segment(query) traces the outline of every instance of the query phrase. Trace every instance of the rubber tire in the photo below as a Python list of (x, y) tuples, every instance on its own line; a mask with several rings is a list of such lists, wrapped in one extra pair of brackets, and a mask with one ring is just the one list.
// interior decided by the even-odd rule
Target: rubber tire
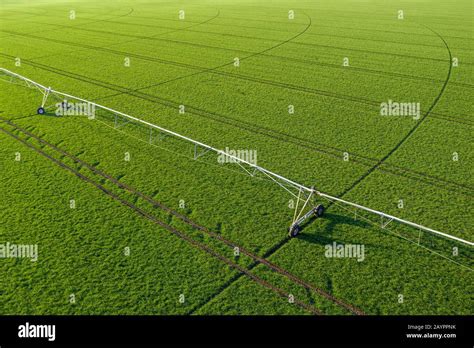
[(45, 114), (45, 109), (43, 107), (39, 107), (37, 110), (37, 114), (41, 115)]
[(301, 227), (298, 225), (297, 225), (292, 228), (290, 228), (289, 233), (289, 237), (292, 238), (296, 237), (299, 233), (301, 231)]
[(321, 217), (324, 213), (325, 209), (323, 205), (318, 205), (316, 208), (316, 215), (317, 217)]

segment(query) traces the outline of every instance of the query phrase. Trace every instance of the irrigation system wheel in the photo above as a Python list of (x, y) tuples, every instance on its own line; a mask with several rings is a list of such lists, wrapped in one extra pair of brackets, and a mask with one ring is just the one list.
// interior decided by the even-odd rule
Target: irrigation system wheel
[(321, 217), (324, 213), (325, 209), (323, 205), (318, 205), (315, 210), (315, 216), (317, 217)]
[(296, 237), (299, 233), (301, 229), (301, 227), (297, 224), (292, 226), (291, 226), (289, 230), (289, 237), (292, 237), (290, 238)]

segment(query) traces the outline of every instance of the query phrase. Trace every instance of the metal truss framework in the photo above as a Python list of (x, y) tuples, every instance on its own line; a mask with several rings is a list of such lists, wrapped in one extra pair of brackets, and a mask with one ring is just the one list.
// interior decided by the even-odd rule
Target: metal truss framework
[[(474, 246), (473, 242), (412, 222), (399, 218), (395, 216), (348, 201), (319, 191), (312, 187), (308, 187), (254, 164), (216, 148), (159, 126), (102, 105), (65, 93), (47, 87), (18, 74), (0, 67), (0, 78), (8, 82), (16, 84), (23, 84), (30, 88), (36, 89), (43, 95), (41, 107), (44, 108), (49, 98), (53, 98), (59, 101), (70, 100), (74, 100), (94, 106), (95, 110), (99, 110), (107, 113), (113, 116), (113, 120), (114, 128), (120, 128), (128, 123), (132, 123), (146, 129), (148, 133), (148, 141), (151, 145), (155, 140), (160, 140), (167, 136), (175, 138), (194, 145), (194, 154), (193, 158), (196, 159), (210, 152), (223, 156), (243, 169), (243, 171), (252, 177), (259, 174), (277, 184), (297, 200), (292, 223), (293, 225), (306, 211), (308, 215), (308, 205), (310, 212), (315, 206), (315, 200), (318, 196), (333, 202), (357, 209), (355, 210), (356, 218), (358, 209), (380, 217), (380, 228), (384, 228), (393, 221), (409, 226), (418, 230), (426, 232), (454, 241), (470, 246)], [(92, 120), (95, 116), (89, 115)], [(301, 206), (299, 202), (303, 202)]]

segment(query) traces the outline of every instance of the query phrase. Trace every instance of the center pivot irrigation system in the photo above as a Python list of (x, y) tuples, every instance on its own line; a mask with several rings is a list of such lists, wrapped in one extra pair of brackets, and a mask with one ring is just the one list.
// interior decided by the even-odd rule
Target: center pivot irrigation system
[[(68, 108), (76, 108), (68, 101), (72, 100), (82, 104), (81, 109), (90, 119), (99, 120), (107, 124), (113, 124), (113, 128), (117, 129), (127, 124), (131, 124), (140, 129), (142, 134), (146, 134), (149, 143), (153, 144), (154, 140), (169, 136), (194, 145), (194, 160), (209, 152), (213, 152), (227, 159), (241, 167), (249, 176), (254, 176), (259, 172), (285, 190), (297, 200), (293, 218), (288, 230), (290, 237), (295, 237), (301, 230), (304, 224), (313, 218), (319, 218), (324, 212), (324, 206), (316, 203), (316, 198), (319, 197), (377, 215), (381, 218), (381, 228), (385, 228), (390, 222), (395, 221), (414, 228), (423, 231), (470, 246), (474, 246), (473, 242), (414, 223), (379, 211), (320, 192), (313, 187), (307, 187), (273, 172), (206, 144), (153, 124), (137, 118), (90, 101), (61, 92), (52, 89), (6, 69), (0, 67), (0, 78), (11, 83), (25, 85), (30, 88), (37, 89), (43, 96), (41, 105), (37, 110), (37, 114), (45, 114), (48, 109), (59, 103)], [(56, 99), (54, 104), (46, 105), (47, 99)]]

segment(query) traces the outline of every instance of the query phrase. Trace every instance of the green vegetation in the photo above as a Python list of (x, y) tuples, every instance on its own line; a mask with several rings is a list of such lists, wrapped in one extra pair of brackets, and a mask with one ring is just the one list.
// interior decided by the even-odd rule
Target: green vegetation
[[(472, 199), (474, 195), (472, 132), (473, 69), (472, 5), (471, 1), (302, 1), (279, 0), (263, 5), (243, 0), (213, 0), (160, 2), (132, 1), (43, 1), (3, 1), (0, 7), (0, 66), (60, 91), (105, 105), (219, 148), (257, 150), (259, 165), (303, 184), (470, 241), (474, 240)], [(38, 91), (0, 81), (0, 115), (185, 215), (200, 224), (370, 314), (474, 314), (473, 249), (393, 223), (381, 230), (377, 218), (363, 213), (354, 220), (354, 211), (330, 204), (324, 217), (309, 224), (297, 238), (287, 239), (287, 229), (293, 215), (289, 194), (261, 176), (251, 177), (233, 164), (220, 165), (212, 154), (193, 161), (193, 148), (166, 138), (151, 145), (136, 138), (130, 124), (116, 130), (84, 117), (35, 115), (42, 98)], [(0, 136), (0, 243), (39, 244), (38, 262), (23, 259), (0, 259), (0, 314), (310, 314), (301, 308), (134, 212), (1, 131)], [(242, 255), (235, 259), (233, 250), (161, 211), (149, 209), (144, 201), (102, 180), (103, 185), (169, 224), (252, 271), (256, 275), (327, 314), (348, 314), (345, 310)], [(391, 101), (421, 103), (420, 118), (380, 115), (380, 103)], [(325, 257), (325, 246), (332, 243), (365, 245), (365, 260)], [(46, 151), (88, 176), (91, 172), (43, 147)], [(404, 20), (396, 18), (403, 9)], [(295, 19), (287, 18), (291, 9)]]

